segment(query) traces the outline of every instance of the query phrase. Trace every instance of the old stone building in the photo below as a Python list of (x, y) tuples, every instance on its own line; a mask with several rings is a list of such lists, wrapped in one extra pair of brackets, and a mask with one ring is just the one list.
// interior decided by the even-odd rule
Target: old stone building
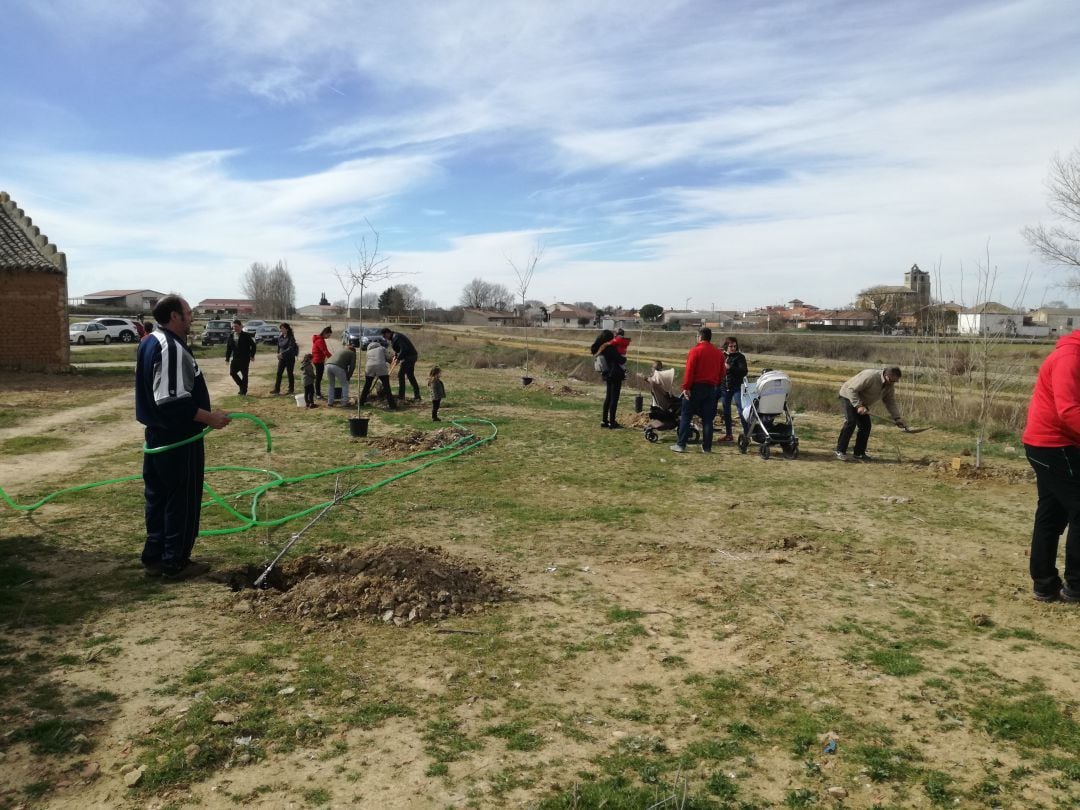
[(6, 192), (0, 192), (0, 368), (41, 371), (60, 371), (69, 368), (69, 355), (67, 304), (67, 271), (65, 255), (57, 249)]

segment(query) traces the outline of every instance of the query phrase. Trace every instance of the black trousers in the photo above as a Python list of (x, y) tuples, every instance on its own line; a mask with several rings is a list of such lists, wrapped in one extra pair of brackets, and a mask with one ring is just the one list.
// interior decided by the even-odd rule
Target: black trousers
[(325, 363), (316, 363), (314, 366), (316, 376), (315, 379), (315, 396), (319, 398), (323, 398), (322, 389), (322, 382), (324, 375)]
[(612, 424), (616, 423), (616, 412), (620, 395), (623, 378), (622, 374), (613, 371), (606, 380), (605, 398), (603, 405), (603, 414), (602, 423)]
[(415, 365), (418, 358), (413, 358), (400, 360), (398, 366), (398, 397), (404, 400), (405, 392), (405, 382), (407, 378), (413, 389), (415, 399), (420, 400), (420, 388), (414, 373)]
[(845, 420), (838, 437), (836, 448), (837, 452), (846, 453), (852, 434), (857, 431), (854, 450), (856, 456), (865, 454), (872, 425), (871, 418), (868, 412), (864, 414), (859, 414), (855, 406), (845, 397), (838, 397), (844, 410)]
[[(389, 375), (382, 375), (377, 378), (382, 384), (388, 406), (391, 410), (396, 409), (396, 402), (391, 391)], [(358, 405), (362, 405), (366, 402), (367, 397), (376, 378), (372, 376), (366, 376), (363, 389), (358, 401)]]
[(1080, 447), (1048, 448), (1035, 447), (1025, 444), (1026, 456), (1036, 474), (1037, 500), (1029, 560), (1029, 567), (1035, 591), (1044, 594), (1056, 594), (1062, 585), (1056, 564), (1060, 536), (1067, 526), (1064, 561), (1064, 580), (1070, 589), (1080, 591)]
[(249, 368), (250, 361), (242, 363), (238, 363), (234, 361), (230, 365), (230, 375), (237, 385), (239, 390), (239, 394), (246, 395), (248, 390)]
[(287, 372), (288, 384), (288, 389), (287, 393), (291, 394), (294, 393), (294, 377), (295, 357), (287, 359), (279, 359), (276, 374), (275, 384), (273, 389), (274, 393), (280, 393), (281, 383), (284, 372)]
[[(146, 539), (141, 558), (144, 565), (161, 567), (165, 573), (176, 573), (187, 565), (199, 531), (201, 499), (203, 487), (205, 456), (204, 442), (200, 440), (159, 454), (144, 454), (143, 463)], [(147, 443), (152, 444), (148, 435)]]
[(432, 407), (431, 414), (432, 420), (439, 420), (438, 414), (441, 404), (441, 400), (437, 399), (432, 401)]

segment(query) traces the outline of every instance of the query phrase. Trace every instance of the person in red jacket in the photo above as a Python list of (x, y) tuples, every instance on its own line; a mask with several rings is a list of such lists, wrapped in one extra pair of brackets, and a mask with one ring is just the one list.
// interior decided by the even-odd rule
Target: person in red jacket
[(322, 392), (321, 387), (326, 362), (332, 355), (325, 340), (332, 335), (332, 329), (329, 325), (312, 337), (312, 361), (315, 371), (315, 399), (325, 399)]
[[(1034, 582), (1034, 599), (1045, 602), (1057, 601), (1080, 602), (1080, 332), (1073, 332), (1059, 340), (1040, 368), (1028, 412), (1026, 426), (1022, 437), (1027, 459), (1036, 472), (1037, 500), (1029, 559), (1030, 576)], [(1059, 538), (1067, 526), (1063, 582), (1056, 565)]]
[(688, 353), (682, 386), (682, 397), (679, 428), (677, 434), (677, 443), (671, 446), (672, 450), (680, 453), (685, 452), (693, 415), (698, 415), (702, 423), (702, 452), (711, 453), (713, 433), (713, 424), (717, 410), (717, 398), (718, 388), (725, 374), (725, 363), (723, 353), (711, 343), (711, 329), (703, 326), (698, 333), (698, 342)]

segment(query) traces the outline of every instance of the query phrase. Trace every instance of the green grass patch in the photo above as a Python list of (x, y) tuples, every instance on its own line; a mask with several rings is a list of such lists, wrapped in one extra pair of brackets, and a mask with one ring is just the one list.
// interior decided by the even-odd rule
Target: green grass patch
[(71, 446), (71, 442), (65, 438), (57, 436), (16, 436), (0, 442), (0, 453), (7, 455), (22, 455), (53, 451), (65, 449)]

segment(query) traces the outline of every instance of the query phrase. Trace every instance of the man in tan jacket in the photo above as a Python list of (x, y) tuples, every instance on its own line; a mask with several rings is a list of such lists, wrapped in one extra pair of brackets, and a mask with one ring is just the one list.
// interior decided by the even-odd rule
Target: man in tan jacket
[(845, 414), (845, 421), (838, 437), (835, 454), (839, 460), (846, 461), (848, 445), (852, 435), (857, 430), (853, 458), (860, 461), (870, 461), (871, 457), (865, 453), (871, 428), (870, 406), (881, 400), (899, 428), (906, 427), (895, 401), (895, 385), (901, 377), (901, 369), (895, 366), (884, 369), (866, 369), (845, 382), (839, 390), (839, 398)]

